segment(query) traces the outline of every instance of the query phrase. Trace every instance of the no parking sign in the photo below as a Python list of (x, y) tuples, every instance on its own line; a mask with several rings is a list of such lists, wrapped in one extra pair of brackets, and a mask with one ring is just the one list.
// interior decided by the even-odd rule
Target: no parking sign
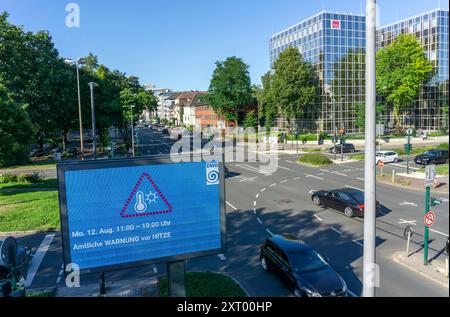
[(432, 227), (434, 224), (436, 220), (436, 214), (434, 212), (430, 212), (426, 214), (424, 219), (424, 223), (426, 227)]

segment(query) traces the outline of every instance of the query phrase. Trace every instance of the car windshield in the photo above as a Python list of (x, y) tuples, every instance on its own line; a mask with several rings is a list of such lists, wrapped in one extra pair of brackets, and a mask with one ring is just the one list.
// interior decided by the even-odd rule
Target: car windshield
[(329, 266), (327, 263), (317, 252), (313, 250), (303, 251), (299, 253), (291, 254), (290, 257), (293, 269), (297, 273), (302, 273), (314, 271), (321, 270)]
[(424, 155), (429, 156), (436, 156), (437, 154), (437, 152), (433, 151), (428, 151), (424, 153)]

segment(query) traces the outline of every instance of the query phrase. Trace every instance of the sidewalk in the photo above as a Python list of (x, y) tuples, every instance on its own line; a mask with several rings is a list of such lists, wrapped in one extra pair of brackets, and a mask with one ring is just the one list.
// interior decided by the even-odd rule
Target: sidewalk
[(393, 253), (393, 260), (397, 263), (409, 269), (430, 280), (447, 288), (449, 288), (448, 270), (446, 272), (446, 267), (445, 260), (440, 259), (431, 261), (429, 265), (425, 266), (423, 262), (423, 253), (416, 253), (412, 254), (408, 257), (406, 257), (405, 251), (401, 251)]

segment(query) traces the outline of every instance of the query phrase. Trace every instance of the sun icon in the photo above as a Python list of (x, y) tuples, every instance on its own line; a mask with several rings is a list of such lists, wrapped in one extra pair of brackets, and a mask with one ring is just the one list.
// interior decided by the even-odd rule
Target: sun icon
[(146, 198), (145, 200), (150, 204), (156, 203), (156, 200), (159, 198), (157, 194), (150, 191), (150, 193), (148, 194), (146, 194)]

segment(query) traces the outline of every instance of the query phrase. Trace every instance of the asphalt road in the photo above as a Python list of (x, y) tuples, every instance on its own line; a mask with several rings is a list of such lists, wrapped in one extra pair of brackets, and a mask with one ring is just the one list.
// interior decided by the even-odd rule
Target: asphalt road
[[(199, 258), (188, 261), (188, 270), (202, 270), (223, 271), (236, 278), (251, 296), (292, 296), (292, 290), (275, 276), (262, 271), (259, 262), (259, 248), (269, 234), (288, 233), (299, 237), (314, 247), (322, 254), (330, 259), (333, 267), (344, 277), (353, 296), (360, 296), (362, 289), (363, 236), (363, 219), (349, 218), (335, 211), (314, 206), (311, 201), (309, 191), (350, 187), (362, 189), (364, 185), (363, 162), (343, 164), (321, 169), (300, 166), (295, 162), (297, 155), (284, 155), (279, 157), (277, 171), (271, 175), (259, 172), (260, 163), (226, 163), (232, 174), (226, 181), (227, 221), (227, 236), (228, 250), (224, 255)], [(380, 183), (377, 189), (377, 199), (383, 204), (383, 213), (377, 220), (377, 263), (380, 267), (380, 287), (376, 289), (377, 296), (449, 296), (449, 290), (393, 262), (392, 256), (394, 252), (404, 250), (406, 245), (403, 235), (404, 228), (409, 224), (414, 225), (415, 233), (411, 251), (420, 251), (423, 241), (423, 226), (424, 194)], [(33, 289), (63, 286), (62, 257), (60, 233), (41, 234), (19, 237), (20, 241), (33, 245), (34, 257), (28, 282)], [(442, 256), (449, 229), (449, 215), (448, 194), (435, 196), (444, 199), (444, 204), (435, 208), (437, 221), (431, 233), (430, 257)], [(175, 141), (154, 131), (145, 129), (138, 132), (141, 155), (157, 155), (168, 154), (172, 145)], [(150, 278), (165, 273), (165, 265), (146, 267), (106, 273), (106, 282), (131, 277)], [(98, 276), (82, 276), (82, 284), (98, 282)]]

